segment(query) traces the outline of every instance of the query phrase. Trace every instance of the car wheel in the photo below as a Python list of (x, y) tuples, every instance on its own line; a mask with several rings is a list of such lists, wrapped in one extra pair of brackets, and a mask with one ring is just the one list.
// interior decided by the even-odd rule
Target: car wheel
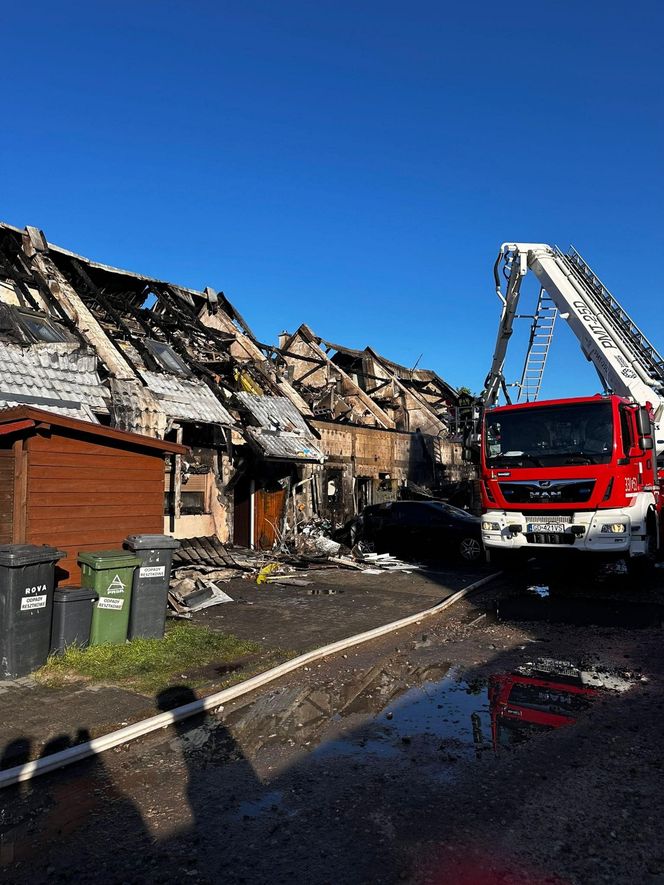
[(482, 548), (479, 540), (473, 537), (465, 537), (460, 541), (459, 548), (459, 554), (462, 559), (467, 562), (474, 562), (478, 560), (482, 553)]

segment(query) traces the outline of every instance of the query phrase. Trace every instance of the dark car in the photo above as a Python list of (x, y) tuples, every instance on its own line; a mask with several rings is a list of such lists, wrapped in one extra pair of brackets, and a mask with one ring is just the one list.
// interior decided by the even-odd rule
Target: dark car
[(480, 519), (465, 511), (439, 501), (399, 501), (375, 505), (365, 508), (357, 521), (357, 537), (372, 542), (378, 552), (408, 552), (431, 558), (455, 556), (467, 562), (479, 561), (483, 554), (481, 536)]

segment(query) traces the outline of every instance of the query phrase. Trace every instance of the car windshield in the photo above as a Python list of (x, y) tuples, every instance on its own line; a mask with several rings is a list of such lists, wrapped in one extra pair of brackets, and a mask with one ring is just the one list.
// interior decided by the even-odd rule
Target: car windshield
[(485, 421), (484, 450), (487, 466), (496, 467), (563, 466), (578, 464), (605, 464), (610, 462), (613, 450), (614, 433), (611, 403), (606, 401), (545, 406), (486, 413)]

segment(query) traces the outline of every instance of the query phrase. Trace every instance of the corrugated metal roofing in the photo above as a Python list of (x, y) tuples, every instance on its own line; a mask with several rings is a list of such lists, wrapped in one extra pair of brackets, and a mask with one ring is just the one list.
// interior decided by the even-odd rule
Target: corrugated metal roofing
[(325, 458), (324, 454), (316, 445), (311, 437), (283, 431), (272, 431), (254, 427), (246, 427), (245, 434), (250, 443), (254, 443), (265, 457), (283, 460), (297, 460), (323, 462)]
[(228, 411), (219, 401), (207, 385), (198, 380), (181, 378), (171, 374), (165, 374), (142, 371), (141, 374), (150, 390), (155, 393), (166, 415), (171, 418), (204, 423), (230, 425), (234, 423), (232, 417)]
[(316, 443), (310, 429), (293, 403), (284, 397), (268, 396), (257, 396), (244, 392), (236, 394), (238, 401), (248, 410), (254, 419), (259, 422), (260, 427), (246, 427), (245, 433), (249, 442), (257, 446), (264, 456), (284, 460), (324, 461), (324, 454)]
[(38, 343), (28, 347), (0, 341), (0, 409), (15, 405), (31, 405), (61, 414), (90, 421), (97, 421), (92, 412), (108, 413), (108, 394), (102, 385), (97, 370), (97, 358), (92, 352), (76, 343)]
[(286, 397), (266, 396), (258, 396), (242, 392), (235, 395), (241, 403), (259, 423), (261, 427), (268, 430), (297, 431), (310, 436), (311, 432), (299, 411)]

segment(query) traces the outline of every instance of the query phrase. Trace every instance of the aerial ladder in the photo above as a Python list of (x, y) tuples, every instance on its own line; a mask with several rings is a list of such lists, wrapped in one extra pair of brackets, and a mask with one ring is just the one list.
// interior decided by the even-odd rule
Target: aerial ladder
[[(566, 254), (553, 245), (525, 243), (504, 243), (494, 266), (495, 290), (501, 302), (501, 313), (492, 363), (481, 398), (484, 413), (481, 457), (484, 512), (483, 537), (488, 550), (517, 551), (565, 545), (577, 550), (607, 552), (634, 557), (652, 554), (660, 542), (661, 489), (657, 471), (657, 458), (664, 462), (664, 358), (573, 247)], [(604, 396), (542, 402), (538, 400), (556, 319), (565, 319), (599, 376)], [(528, 272), (534, 273), (540, 287), (526, 358), (514, 404), (505, 377), (505, 360), (519, 305), (523, 280)], [(591, 442), (591, 434), (603, 422), (610, 427), (604, 443)], [(497, 406), (502, 392), (507, 406)]]

